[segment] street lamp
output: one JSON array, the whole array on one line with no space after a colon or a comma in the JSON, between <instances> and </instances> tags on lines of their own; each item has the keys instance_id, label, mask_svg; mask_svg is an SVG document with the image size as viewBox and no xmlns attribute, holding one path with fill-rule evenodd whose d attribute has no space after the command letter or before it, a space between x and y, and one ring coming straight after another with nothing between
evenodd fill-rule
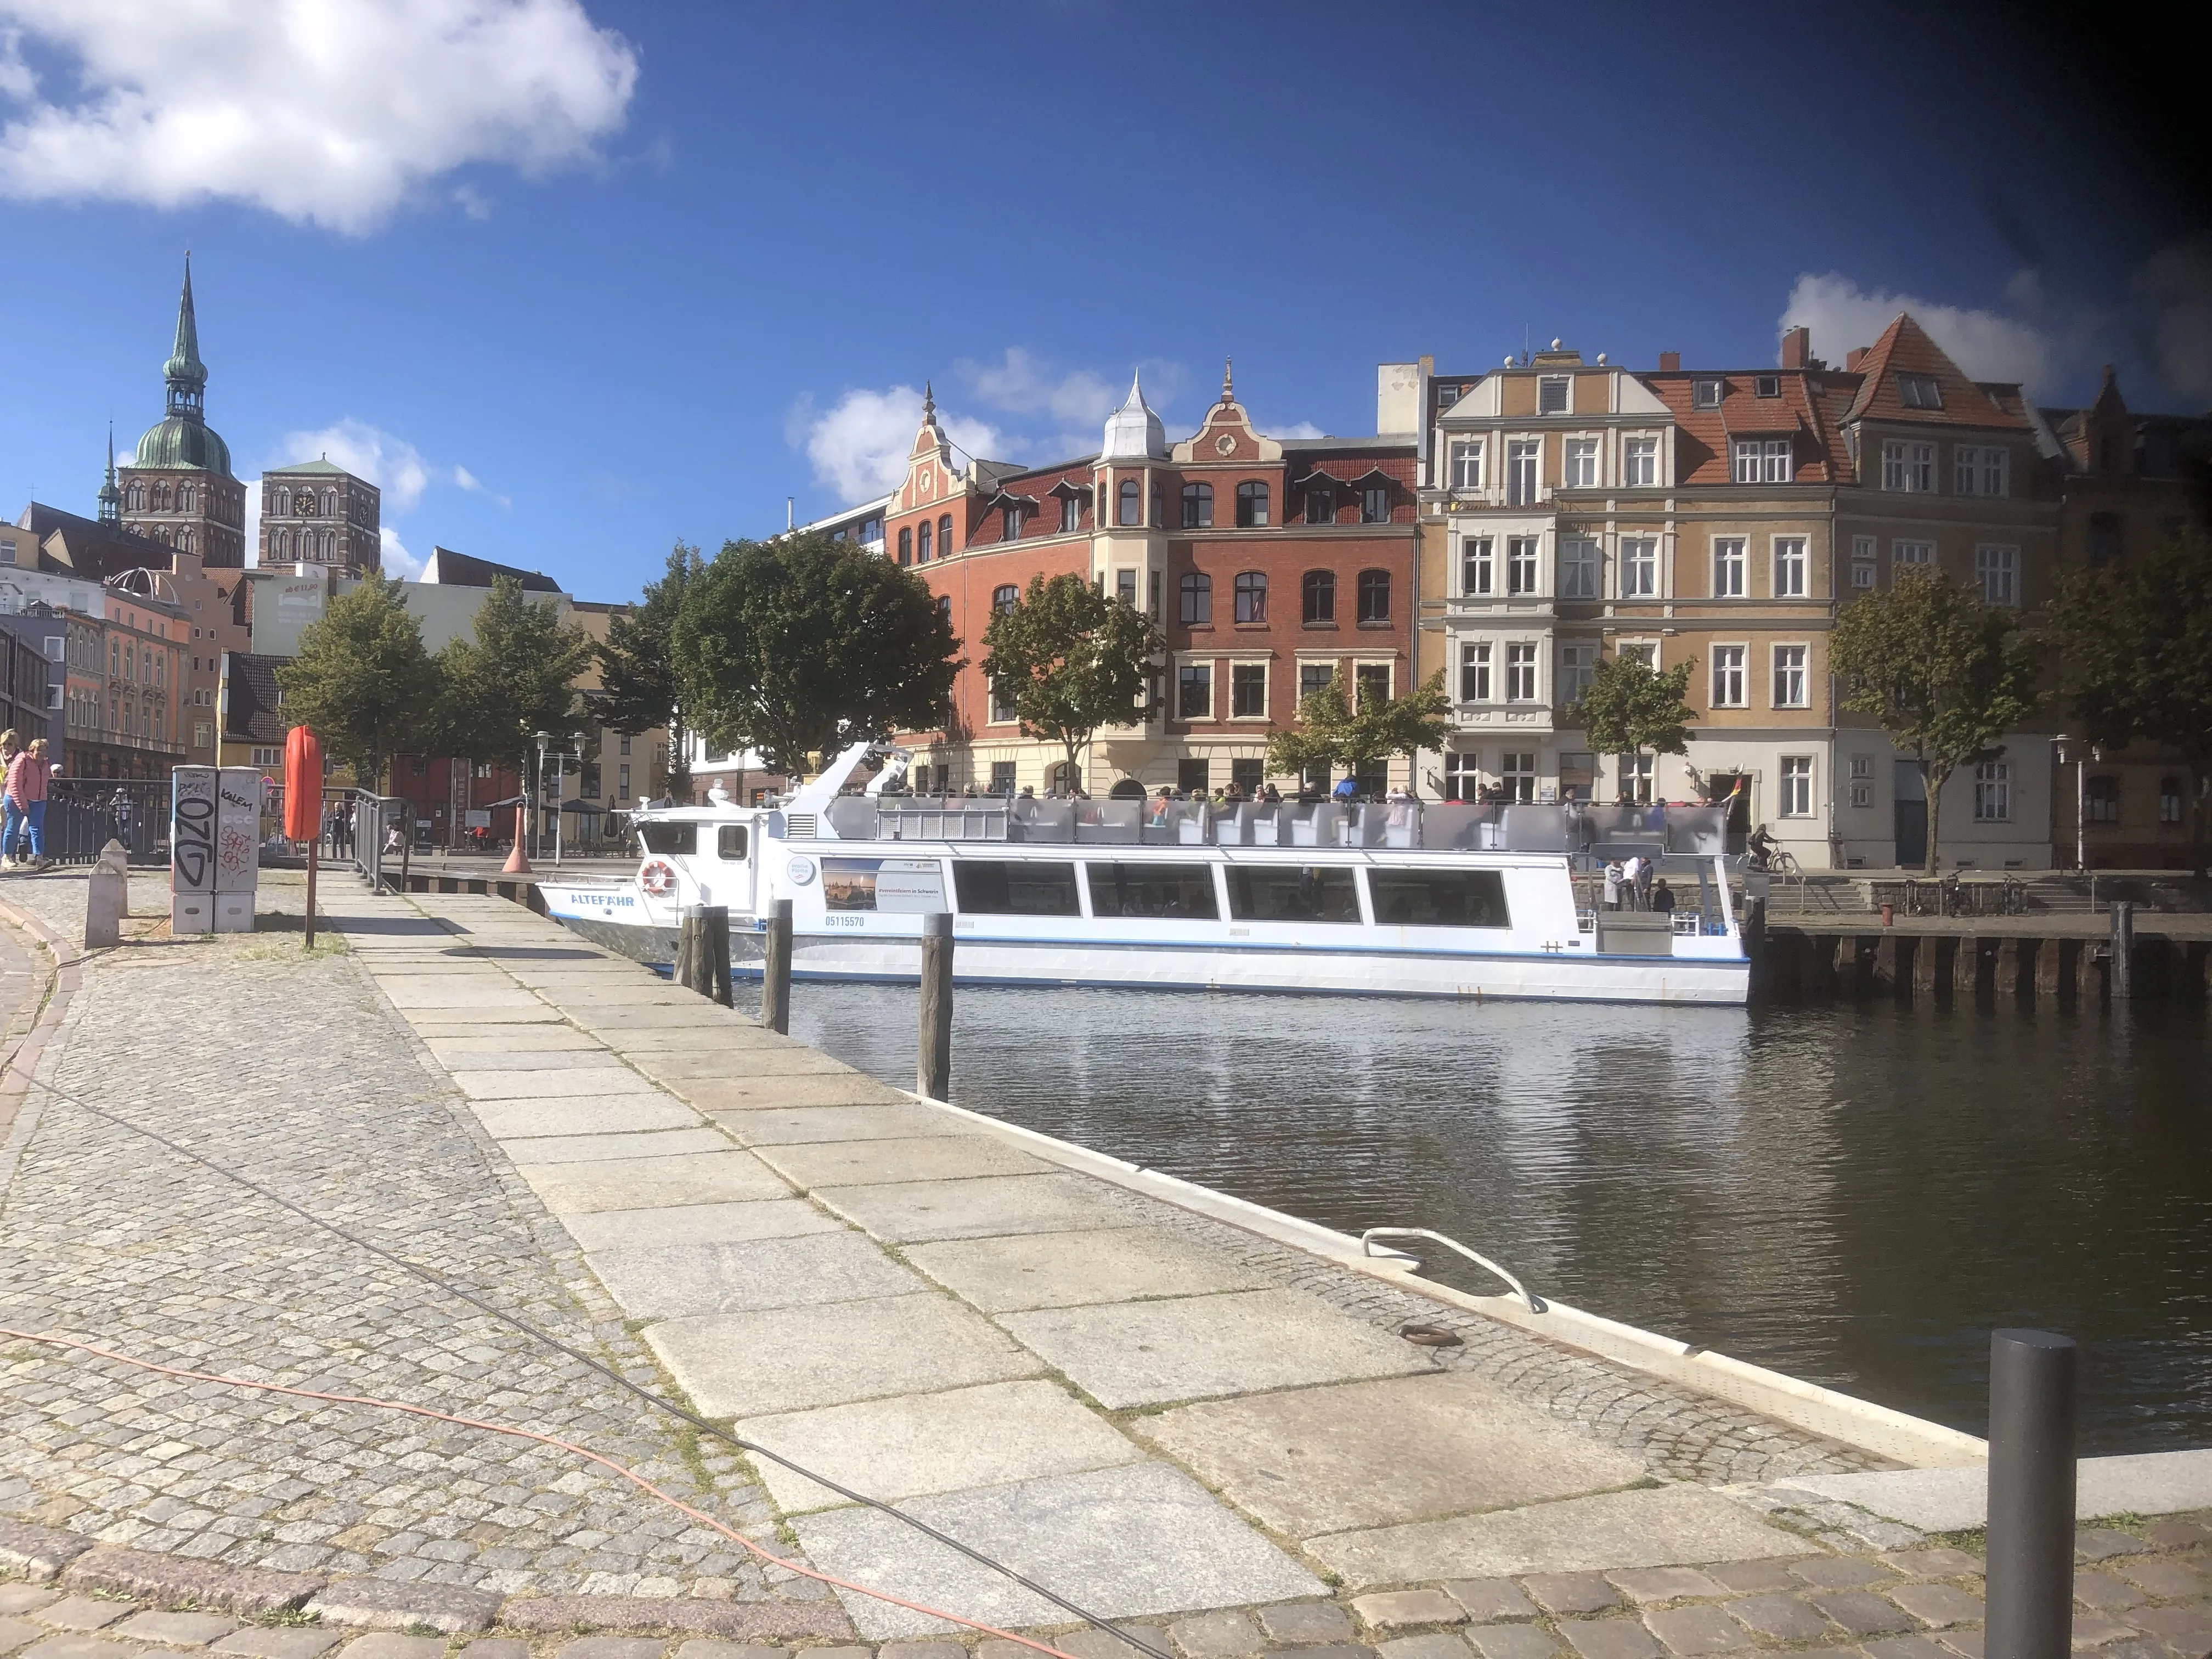
<instances>
[{"instance_id":1,"label":"street lamp","mask_svg":"<svg viewBox=\"0 0 2212 1659\"><path fill-rule=\"evenodd\" d=\"M550 733L540 729L534 734L537 760L532 793L533 838L532 856L543 856L542 817L543 773Z\"/></svg>"},{"instance_id":2,"label":"street lamp","mask_svg":"<svg viewBox=\"0 0 2212 1659\"><path fill-rule=\"evenodd\" d=\"M2077 870L2087 873L2086 847L2086 816L2083 757L2075 745L2075 740L2067 734L2061 733L2052 738L2057 761L2062 767L2070 763L2075 767L2075 842Z\"/></svg>"}]
</instances>

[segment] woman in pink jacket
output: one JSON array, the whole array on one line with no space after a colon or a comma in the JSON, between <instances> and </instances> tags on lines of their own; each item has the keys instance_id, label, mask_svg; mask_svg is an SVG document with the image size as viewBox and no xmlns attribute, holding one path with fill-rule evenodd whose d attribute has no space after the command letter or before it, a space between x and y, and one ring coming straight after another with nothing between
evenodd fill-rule
<instances>
[{"instance_id":1,"label":"woman in pink jacket","mask_svg":"<svg viewBox=\"0 0 2212 1659\"><path fill-rule=\"evenodd\" d=\"M46 758L46 739L36 738L8 764L3 792L7 820L11 827L19 817L27 822L31 857L27 866L35 871L47 866L43 850L43 822L46 811L49 780L53 769ZM13 848L0 849L12 854Z\"/></svg>"}]
</instances>

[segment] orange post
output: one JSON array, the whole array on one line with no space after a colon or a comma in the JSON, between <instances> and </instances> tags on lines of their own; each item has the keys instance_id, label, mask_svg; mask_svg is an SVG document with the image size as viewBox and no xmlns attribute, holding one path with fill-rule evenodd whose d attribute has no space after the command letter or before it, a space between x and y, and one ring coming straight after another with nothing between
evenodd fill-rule
<instances>
[{"instance_id":1,"label":"orange post","mask_svg":"<svg viewBox=\"0 0 2212 1659\"><path fill-rule=\"evenodd\" d=\"M305 923L305 947L311 950L314 939L317 861L320 830L324 760L319 740L308 727L295 726L287 732L285 763L286 791L284 824L287 837L307 843L307 876Z\"/></svg>"}]
</instances>

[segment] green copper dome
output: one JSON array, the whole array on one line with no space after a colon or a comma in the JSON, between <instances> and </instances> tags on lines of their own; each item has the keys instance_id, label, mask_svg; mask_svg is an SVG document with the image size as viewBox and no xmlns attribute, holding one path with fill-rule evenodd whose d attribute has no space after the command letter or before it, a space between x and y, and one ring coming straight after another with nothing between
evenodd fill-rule
<instances>
[{"instance_id":1,"label":"green copper dome","mask_svg":"<svg viewBox=\"0 0 2212 1659\"><path fill-rule=\"evenodd\" d=\"M167 417L141 437L135 455L135 466L143 469L198 469L230 477L230 458L226 443L204 422L204 394L208 373L198 355L196 322L188 256L185 273L173 353L165 364Z\"/></svg>"},{"instance_id":2,"label":"green copper dome","mask_svg":"<svg viewBox=\"0 0 2212 1659\"><path fill-rule=\"evenodd\" d=\"M201 421L172 415L145 433L137 444L134 465L143 469L201 469L226 477L232 476L229 453L224 441Z\"/></svg>"}]
</instances>

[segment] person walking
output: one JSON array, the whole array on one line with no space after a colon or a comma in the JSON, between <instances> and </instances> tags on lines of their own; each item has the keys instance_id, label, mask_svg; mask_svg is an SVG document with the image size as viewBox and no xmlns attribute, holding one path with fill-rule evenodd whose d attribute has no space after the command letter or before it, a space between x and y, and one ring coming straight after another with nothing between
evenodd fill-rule
<instances>
[{"instance_id":1,"label":"person walking","mask_svg":"<svg viewBox=\"0 0 2212 1659\"><path fill-rule=\"evenodd\" d=\"M46 759L46 739L36 738L9 763L4 783L4 799L8 823L11 825L19 815L27 823L30 856L27 861L16 866L39 870L47 867L43 848L43 829L50 780L53 769Z\"/></svg>"},{"instance_id":2,"label":"person walking","mask_svg":"<svg viewBox=\"0 0 2212 1659\"><path fill-rule=\"evenodd\" d=\"M19 813L13 798L9 796L4 803L4 818L0 820L0 871L14 867L17 840L27 822ZM4 776L5 772L22 747L17 731L12 727L0 732L0 776Z\"/></svg>"}]
</instances>

